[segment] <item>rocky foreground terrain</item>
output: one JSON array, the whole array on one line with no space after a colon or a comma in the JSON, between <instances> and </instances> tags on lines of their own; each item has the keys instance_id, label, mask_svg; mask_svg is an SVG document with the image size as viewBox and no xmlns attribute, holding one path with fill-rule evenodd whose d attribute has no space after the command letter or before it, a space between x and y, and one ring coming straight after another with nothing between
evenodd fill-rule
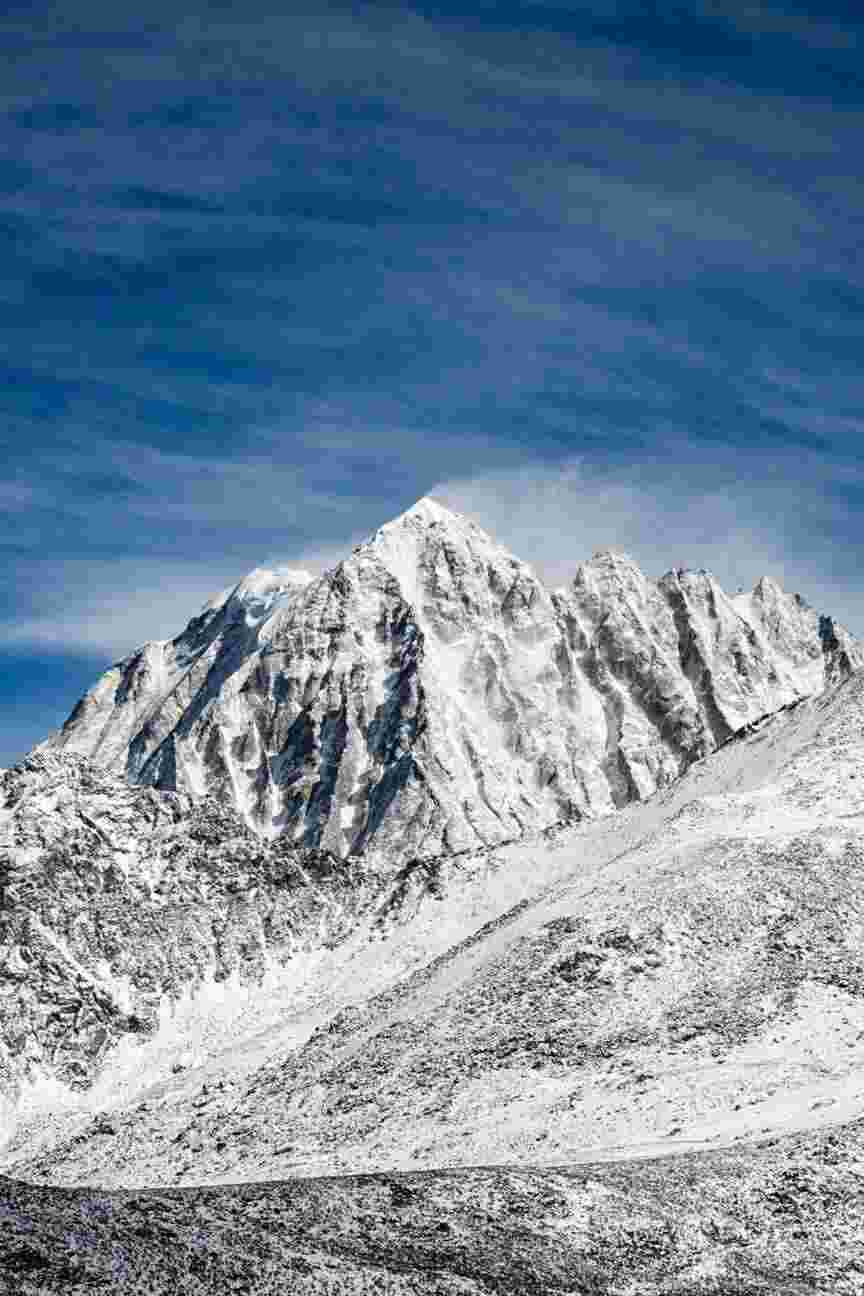
<instances>
[{"instance_id":1,"label":"rocky foreground terrain","mask_svg":"<svg viewBox=\"0 0 864 1296\"><path fill-rule=\"evenodd\" d=\"M19 1296L43 1296L71 1292L121 1292L128 1296L325 1294L379 1293L383 1296L497 1296L501 1293L584 1296L858 1296L864 1287L864 1124L856 1123L715 1152L583 1167L537 1168L522 1166L278 1182L183 1190L117 1191L46 1189L0 1178L0 1289Z\"/></svg>"},{"instance_id":2,"label":"rocky foreground terrain","mask_svg":"<svg viewBox=\"0 0 864 1296\"><path fill-rule=\"evenodd\" d=\"M213 604L172 644L150 645L100 681L57 737L0 778L0 1162L0 1291L364 1292L855 1293L864 1290L861 1200L864 1180L864 680L860 647L836 625L769 583L729 600L707 575L676 572L654 585L617 555L599 555L556 595L469 524L424 501L317 582L259 573ZM284 799L304 779L301 803Z\"/></svg>"}]
</instances>

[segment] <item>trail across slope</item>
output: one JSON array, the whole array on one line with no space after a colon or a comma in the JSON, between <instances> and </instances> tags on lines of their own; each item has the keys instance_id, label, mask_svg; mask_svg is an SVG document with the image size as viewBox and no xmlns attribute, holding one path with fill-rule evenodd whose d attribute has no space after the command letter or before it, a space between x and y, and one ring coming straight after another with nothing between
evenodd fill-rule
<instances>
[{"instance_id":1,"label":"trail across slope","mask_svg":"<svg viewBox=\"0 0 864 1296\"><path fill-rule=\"evenodd\" d=\"M864 1127L859 1123L720 1152L574 1168L501 1167L135 1192L45 1188L0 1179L0 1290L15 1296L58 1296L72 1290L106 1287L122 1296L193 1296L296 1293L300 1296L376 1291L394 1296L548 1296L732 1296L814 1296L858 1296L864 1284Z\"/></svg>"}]
</instances>

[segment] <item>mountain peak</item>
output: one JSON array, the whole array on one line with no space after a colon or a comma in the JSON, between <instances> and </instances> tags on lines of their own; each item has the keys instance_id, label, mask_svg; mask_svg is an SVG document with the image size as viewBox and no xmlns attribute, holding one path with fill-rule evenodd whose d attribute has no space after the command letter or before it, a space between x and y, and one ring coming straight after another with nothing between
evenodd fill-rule
<instances>
[{"instance_id":1,"label":"mountain peak","mask_svg":"<svg viewBox=\"0 0 864 1296\"><path fill-rule=\"evenodd\" d=\"M406 519L417 518L424 521L437 522L444 521L461 520L461 516L448 508L431 496L421 497L401 516Z\"/></svg>"},{"instance_id":2,"label":"mountain peak","mask_svg":"<svg viewBox=\"0 0 864 1296\"><path fill-rule=\"evenodd\" d=\"M753 590L753 595L757 598L764 601L770 601L780 599L787 597L786 592L783 588L776 580L769 576L764 575L759 578Z\"/></svg>"},{"instance_id":3,"label":"mountain peak","mask_svg":"<svg viewBox=\"0 0 864 1296\"><path fill-rule=\"evenodd\" d=\"M310 573L304 570L290 567L281 566L277 568L256 568L251 571L238 583L233 592L239 598L257 598L267 594L304 586L314 579Z\"/></svg>"},{"instance_id":4,"label":"mountain peak","mask_svg":"<svg viewBox=\"0 0 864 1296\"><path fill-rule=\"evenodd\" d=\"M595 552L589 560L581 562L577 567L572 584L575 589L594 589L607 595L612 588L642 589L648 584L647 579L636 561L623 551L612 548L603 548Z\"/></svg>"},{"instance_id":5,"label":"mountain peak","mask_svg":"<svg viewBox=\"0 0 864 1296\"><path fill-rule=\"evenodd\" d=\"M482 534L481 530L465 516L449 509L431 496L423 496L408 509L381 526L375 533L373 540L383 532L402 531L406 529L421 530L437 527L463 532L469 530Z\"/></svg>"},{"instance_id":6,"label":"mountain peak","mask_svg":"<svg viewBox=\"0 0 864 1296\"><path fill-rule=\"evenodd\" d=\"M222 608L230 602L248 608L254 605L262 607L272 605L287 593L295 591L311 583L314 578L312 574L299 568L281 566L276 568L257 567L251 570L235 585L229 586L213 596L203 605L202 611L209 612Z\"/></svg>"},{"instance_id":7,"label":"mountain peak","mask_svg":"<svg viewBox=\"0 0 864 1296\"><path fill-rule=\"evenodd\" d=\"M625 568L640 570L635 559L623 550L613 547L604 547L595 551L586 565L600 567Z\"/></svg>"},{"instance_id":8,"label":"mountain peak","mask_svg":"<svg viewBox=\"0 0 864 1296\"><path fill-rule=\"evenodd\" d=\"M382 526L356 552L359 556L373 555L396 580L406 600L416 608L422 607L432 589L431 602L436 602L443 593L442 580L455 592L458 585L458 600L478 607L479 587L469 593L465 584L487 584L490 564L511 570L521 566L516 558L470 519L427 496L421 498L409 509ZM445 578L443 574L444 567L451 573Z\"/></svg>"}]
</instances>

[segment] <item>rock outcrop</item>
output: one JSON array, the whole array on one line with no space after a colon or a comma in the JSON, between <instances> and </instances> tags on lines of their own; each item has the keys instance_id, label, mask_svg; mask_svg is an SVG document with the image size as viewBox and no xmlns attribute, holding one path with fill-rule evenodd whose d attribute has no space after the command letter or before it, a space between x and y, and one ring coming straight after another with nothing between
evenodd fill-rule
<instances>
[{"instance_id":1,"label":"rock outcrop","mask_svg":"<svg viewBox=\"0 0 864 1296\"><path fill-rule=\"evenodd\" d=\"M79 756L37 752L14 770L0 772L0 1115L5 1099L10 1132L14 1106L48 1106L90 1088L122 1044L132 1072L145 1063L146 1046L168 1032L166 1064L218 1046L220 1025L249 1012L249 1003L303 962L303 956L339 943L378 894L377 880L364 877L357 862L340 860L322 851L298 849L285 839L263 842L233 811L210 798L195 803L189 796L133 786Z\"/></svg>"},{"instance_id":2,"label":"rock outcrop","mask_svg":"<svg viewBox=\"0 0 864 1296\"><path fill-rule=\"evenodd\" d=\"M257 832L343 857L372 856L391 862L509 840L560 820L597 815L651 794L749 722L840 680L864 662L861 648L845 631L766 579L749 595L729 598L708 573L676 571L653 583L625 556L603 552L578 568L572 586L551 593L527 567L466 519L425 498L316 580L302 573L257 571L206 606L175 640L149 643L107 672L79 704L49 748L87 755L139 784L201 797L208 794L233 807Z\"/></svg>"}]
</instances>

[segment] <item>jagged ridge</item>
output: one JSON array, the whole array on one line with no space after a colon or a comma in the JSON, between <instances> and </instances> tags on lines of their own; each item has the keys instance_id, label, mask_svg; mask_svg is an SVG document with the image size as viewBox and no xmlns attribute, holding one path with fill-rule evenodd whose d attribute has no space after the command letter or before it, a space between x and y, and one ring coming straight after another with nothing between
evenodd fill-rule
<instances>
[{"instance_id":1,"label":"jagged ridge","mask_svg":"<svg viewBox=\"0 0 864 1296\"><path fill-rule=\"evenodd\" d=\"M257 571L209 604L174 641L150 643L107 671L48 746L93 757L140 784L216 797L234 806L256 831L345 856L371 853L390 862L506 840L555 821L601 813L654 792L744 724L842 678L864 661L861 649L848 633L766 579L749 595L730 598L707 572L673 571L655 584L624 556L604 551L579 567L571 587L550 593L530 569L469 521L426 498L372 536L335 569L313 580L303 573Z\"/></svg>"}]
</instances>

